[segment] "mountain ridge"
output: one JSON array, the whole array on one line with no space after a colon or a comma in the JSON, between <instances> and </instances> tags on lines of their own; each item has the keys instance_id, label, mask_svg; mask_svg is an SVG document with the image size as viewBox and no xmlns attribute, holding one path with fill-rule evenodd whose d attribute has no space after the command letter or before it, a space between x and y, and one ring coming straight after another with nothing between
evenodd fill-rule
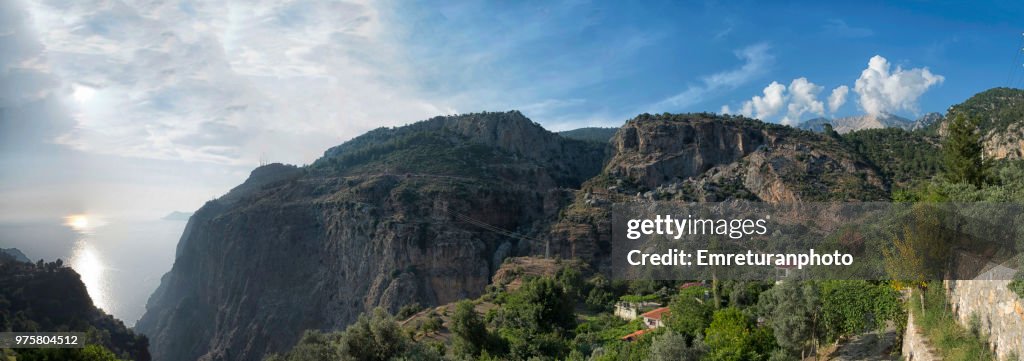
<instances>
[{"instance_id":1,"label":"mountain ridge","mask_svg":"<svg viewBox=\"0 0 1024 361\"><path fill-rule=\"evenodd\" d=\"M151 349L158 360L201 359L258 360L266 353L290 348L305 329L339 329L354 321L358 315L379 306L392 312L409 303L440 304L480 294L503 259L536 248L537 237L570 196L562 187L571 187L599 172L605 146L564 138L545 130L516 112L488 113L434 118L402 128L376 130L326 151L324 157L305 168L272 163L254 170L250 178L224 196L207 203L192 216L179 243L177 259L147 304L147 311L135 327L153 339ZM300 311L276 305L305 305Z\"/></svg>"},{"instance_id":2,"label":"mountain ridge","mask_svg":"<svg viewBox=\"0 0 1024 361\"><path fill-rule=\"evenodd\" d=\"M938 113L928 113L920 117L913 121L896 115L885 113L876 115L868 114L829 119L829 118L820 117L809 119L797 125L798 128L818 132L823 132L825 124L831 125L833 129L840 134L844 134L859 130L869 129L896 128L907 130L914 130L921 129L937 121L942 116Z\"/></svg>"},{"instance_id":3,"label":"mountain ridge","mask_svg":"<svg viewBox=\"0 0 1024 361\"><path fill-rule=\"evenodd\" d=\"M551 133L515 110L436 117L402 127L377 129L324 151L324 156L305 168L274 163L255 169L246 181L193 214L182 236L174 266L162 279L137 327L154 340L152 350L156 359L255 360L270 352L287 350L305 329L335 330L344 328L359 315L379 306L390 312L413 303L431 306L480 295L504 260L516 256L544 256L583 260L599 272L607 270L611 244L610 205L616 202L646 200L718 201L736 199L775 202L835 200L853 201L890 199L894 185L914 182L935 169L917 166L936 153L937 141L921 132L895 129L864 129L841 135L819 133L735 116L722 116L709 113L639 115L617 128L607 143ZM930 114L915 122L899 120L905 127L935 129L943 120Z\"/></svg>"}]
</instances>

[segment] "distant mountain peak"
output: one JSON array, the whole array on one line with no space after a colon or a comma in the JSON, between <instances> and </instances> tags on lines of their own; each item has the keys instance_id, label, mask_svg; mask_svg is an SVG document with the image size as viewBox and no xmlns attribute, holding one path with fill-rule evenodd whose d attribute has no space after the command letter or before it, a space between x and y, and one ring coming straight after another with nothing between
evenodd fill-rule
<instances>
[{"instance_id":1,"label":"distant mountain peak","mask_svg":"<svg viewBox=\"0 0 1024 361\"><path fill-rule=\"evenodd\" d=\"M878 114L867 114L830 119L821 117L810 119L798 125L797 128L819 132L824 131L824 124L831 124L835 131L842 134L865 129L892 128L897 128L909 130L917 129L924 125L919 125L917 121L913 121L897 115L886 113ZM934 118L926 120L934 123ZM934 114L938 113L929 113L929 115Z\"/></svg>"}]
</instances>

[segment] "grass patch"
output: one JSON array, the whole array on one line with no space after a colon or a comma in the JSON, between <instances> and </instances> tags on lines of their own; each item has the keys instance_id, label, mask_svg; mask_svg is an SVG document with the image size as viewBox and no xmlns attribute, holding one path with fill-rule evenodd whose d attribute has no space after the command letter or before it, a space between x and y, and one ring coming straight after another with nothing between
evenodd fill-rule
<instances>
[{"instance_id":1,"label":"grass patch","mask_svg":"<svg viewBox=\"0 0 1024 361\"><path fill-rule=\"evenodd\" d=\"M915 317L915 323L918 328L928 339L939 354L947 361L965 361L996 360L995 356L990 349L984 335L979 334L978 330L970 330L960 325L947 303L943 288L940 284L932 283L924 295L924 310L922 310L920 299L921 290L915 290L908 304Z\"/></svg>"}]
</instances>

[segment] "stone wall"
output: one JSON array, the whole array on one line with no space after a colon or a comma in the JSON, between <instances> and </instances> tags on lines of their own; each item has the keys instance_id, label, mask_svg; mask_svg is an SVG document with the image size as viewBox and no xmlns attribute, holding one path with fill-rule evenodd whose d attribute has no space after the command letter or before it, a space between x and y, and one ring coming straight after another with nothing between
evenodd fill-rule
<instances>
[{"instance_id":1,"label":"stone wall","mask_svg":"<svg viewBox=\"0 0 1024 361\"><path fill-rule=\"evenodd\" d=\"M967 280L965 281L948 281L944 282L951 307L960 324L966 328L970 328L972 315L976 315L981 333L987 336L993 350L998 356L1000 360L1011 360L1010 356L1015 355L1019 358L1024 357L1024 302L1007 287L1009 280Z\"/></svg>"},{"instance_id":2,"label":"stone wall","mask_svg":"<svg viewBox=\"0 0 1024 361\"><path fill-rule=\"evenodd\" d=\"M902 352L903 360L910 361L939 361L941 358L933 347L931 347L926 338L918 329L913 320L913 315L910 315L908 320L907 325L903 339Z\"/></svg>"}]
</instances>

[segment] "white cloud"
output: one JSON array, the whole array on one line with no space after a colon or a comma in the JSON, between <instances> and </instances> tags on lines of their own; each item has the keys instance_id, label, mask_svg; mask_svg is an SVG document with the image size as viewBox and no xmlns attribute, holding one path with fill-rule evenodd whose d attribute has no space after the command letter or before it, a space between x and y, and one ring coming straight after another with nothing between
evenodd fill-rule
<instances>
[{"instance_id":1,"label":"white cloud","mask_svg":"<svg viewBox=\"0 0 1024 361\"><path fill-rule=\"evenodd\" d=\"M944 82L944 77L930 72L928 68L901 69L898 65L894 71L890 71L891 66L884 57L876 55L870 59L868 68L863 71L855 83L854 92L858 95L861 108L867 113L875 115L903 110L917 112L917 99L932 86ZM824 115L825 111L824 103L818 99L818 94L824 89L803 77L792 80L788 88L774 81L763 90L763 95L758 95L742 103L740 114L768 121L777 120L785 124L794 124L799 122L804 114ZM845 85L840 85L832 90L827 100L829 112L834 113L845 104L850 88ZM783 108L787 111L780 119L773 119ZM728 113L732 110L727 105L722 107L722 113Z\"/></svg>"},{"instance_id":2,"label":"white cloud","mask_svg":"<svg viewBox=\"0 0 1024 361\"><path fill-rule=\"evenodd\" d=\"M831 113L835 113L841 106L845 104L847 96L849 91L849 87L845 85L841 85L832 90L831 94L828 99L829 111Z\"/></svg>"},{"instance_id":3,"label":"white cloud","mask_svg":"<svg viewBox=\"0 0 1024 361\"><path fill-rule=\"evenodd\" d=\"M921 68L903 69L897 65L895 71L890 71L891 65L884 57L877 55L869 59L868 68L862 71L860 78L856 80L854 90L858 95L861 108L868 114L874 114L889 113L902 110L917 112L917 99L932 86L944 82L944 76L931 73L927 67Z\"/></svg>"},{"instance_id":4,"label":"white cloud","mask_svg":"<svg viewBox=\"0 0 1024 361\"><path fill-rule=\"evenodd\" d=\"M763 95L754 96L751 100L744 102L741 114L750 117L765 119L778 113L783 107L786 101L786 94L785 96L786 86L773 81L763 91Z\"/></svg>"},{"instance_id":5,"label":"white cloud","mask_svg":"<svg viewBox=\"0 0 1024 361\"><path fill-rule=\"evenodd\" d=\"M806 78L802 77L793 80L789 88L789 93L787 109L787 114L782 120L782 124L796 124L801 120L801 116L805 113L811 113L820 115L824 115L824 104L816 98L823 89L822 87L810 82Z\"/></svg>"},{"instance_id":6,"label":"white cloud","mask_svg":"<svg viewBox=\"0 0 1024 361\"><path fill-rule=\"evenodd\" d=\"M774 58L769 52L770 47L764 43L759 43L736 51L735 55L744 61L743 65L736 69L716 73L703 77L699 84L691 85L681 92L660 101L650 106L656 113L669 110L679 110L703 102L709 94L724 90L732 89L749 81L755 77L762 74L773 62Z\"/></svg>"},{"instance_id":7,"label":"white cloud","mask_svg":"<svg viewBox=\"0 0 1024 361\"><path fill-rule=\"evenodd\" d=\"M793 79L788 88L784 85L774 81L763 89L762 95L757 95L742 104L740 114L768 121L785 109L785 113L780 120L783 124L797 124L805 113L824 114L824 104L818 99L818 95L824 88L809 81L805 77ZM730 113L729 105L723 105L722 113Z\"/></svg>"}]
</instances>

